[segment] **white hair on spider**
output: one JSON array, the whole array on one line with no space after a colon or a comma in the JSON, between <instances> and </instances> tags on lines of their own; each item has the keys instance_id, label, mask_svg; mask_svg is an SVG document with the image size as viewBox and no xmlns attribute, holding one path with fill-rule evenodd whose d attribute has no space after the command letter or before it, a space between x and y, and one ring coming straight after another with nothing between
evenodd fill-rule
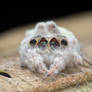
<instances>
[{"instance_id":1,"label":"white hair on spider","mask_svg":"<svg viewBox=\"0 0 92 92\"><path fill-rule=\"evenodd\" d=\"M62 72L67 66L71 66L76 65L83 64L83 59L80 54L80 47L79 43L77 39L74 35L73 33L66 29L57 25L56 24L56 23L52 21L48 21L46 22L41 22L36 25L34 29L30 30L27 33L26 31L26 35L23 41L21 41L20 48L19 47L19 52L21 60L21 66L28 67L31 71L35 71L40 73L48 75L57 74L60 72Z\"/></svg>"}]
</instances>

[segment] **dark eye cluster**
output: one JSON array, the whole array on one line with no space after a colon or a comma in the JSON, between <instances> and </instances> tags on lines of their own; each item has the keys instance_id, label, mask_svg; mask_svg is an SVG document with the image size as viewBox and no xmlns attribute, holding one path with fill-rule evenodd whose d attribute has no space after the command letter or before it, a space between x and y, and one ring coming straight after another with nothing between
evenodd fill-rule
<instances>
[{"instance_id":1,"label":"dark eye cluster","mask_svg":"<svg viewBox=\"0 0 92 92\"><path fill-rule=\"evenodd\" d=\"M68 44L67 40L66 39L62 39L60 43L55 37L53 38L48 42L48 40L47 40L43 37L38 41L35 39L30 40L30 45L34 47L35 46L37 45L39 48L44 48L48 46L48 44L49 44L51 48L56 48L61 46L59 45L67 46Z\"/></svg>"}]
</instances>

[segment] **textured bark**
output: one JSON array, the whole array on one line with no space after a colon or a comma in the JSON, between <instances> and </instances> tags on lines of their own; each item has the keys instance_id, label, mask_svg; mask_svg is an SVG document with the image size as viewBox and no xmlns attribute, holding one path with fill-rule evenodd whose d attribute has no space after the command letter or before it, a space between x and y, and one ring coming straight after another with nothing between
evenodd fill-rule
<instances>
[{"instance_id":1,"label":"textured bark","mask_svg":"<svg viewBox=\"0 0 92 92\"><path fill-rule=\"evenodd\" d=\"M81 84L85 82L92 81L92 72L86 72L84 73L83 73L71 75L67 77L61 78L54 82L50 83L47 85L43 85L36 88L28 92L58 92L56 91L61 90L65 88L79 84Z\"/></svg>"}]
</instances>

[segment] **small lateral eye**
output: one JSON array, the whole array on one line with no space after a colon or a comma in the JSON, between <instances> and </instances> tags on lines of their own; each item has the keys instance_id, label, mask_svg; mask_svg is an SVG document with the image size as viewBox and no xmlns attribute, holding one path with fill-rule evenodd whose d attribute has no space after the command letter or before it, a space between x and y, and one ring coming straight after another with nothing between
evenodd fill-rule
<instances>
[{"instance_id":1,"label":"small lateral eye","mask_svg":"<svg viewBox=\"0 0 92 92\"><path fill-rule=\"evenodd\" d=\"M68 44L68 42L64 39L62 39L61 42L62 45L67 46Z\"/></svg>"},{"instance_id":2,"label":"small lateral eye","mask_svg":"<svg viewBox=\"0 0 92 92\"><path fill-rule=\"evenodd\" d=\"M30 45L36 45L36 42L38 42L34 39L33 39L30 41Z\"/></svg>"}]
</instances>

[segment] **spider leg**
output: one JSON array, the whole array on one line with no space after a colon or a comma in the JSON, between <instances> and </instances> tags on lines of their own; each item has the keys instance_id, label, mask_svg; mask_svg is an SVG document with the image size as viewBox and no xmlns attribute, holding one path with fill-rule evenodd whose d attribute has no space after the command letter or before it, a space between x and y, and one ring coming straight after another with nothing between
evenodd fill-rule
<instances>
[{"instance_id":1,"label":"spider leg","mask_svg":"<svg viewBox=\"0 0 92 92\"><path fill-rule=\"evenodd\" d=\"M27 67L32 71L36 72L36 71L43 74L46 74L48 70L44 63L43 64L43 59L41 55L39 54L34 50L30 50L30 51L26 53L25 51L25 55L22 56L21 54L21 66L26 67Z\"/></svg>"},{"instance_id":2,"label":"spider leg","mask_svg":"<svg viewBox=\"0 0 92 92\"><path fill-rule=\"evenodd\" d=\"M92 60L85 55L86 54L81 53L81 56L85 62L92 66Z\"/></svg>"},{"instance_id":3,"label":"spider leg","mask_svg":"<svg viewBox=\"0 0 92 92\"><path fill-rule=\"evenodd\" d=\"M77 65L83 65L84 63L82 57L81 58L80 54L76 53L72 54L74 55L74 63Z\"/></svg>"},{"instance_id":4,"label":"spider leg","mask_svg":"<svg viewBox=\"0 0 92 92\"><path fill-rule=\"evenodd\" d=\"M28 63L29 61L28 65L29 69L33 71L36 71L43 74L46 74L48 70L43 62L43 60L41 56L37 55L33 55L29 60Z\"/></svg>"},{"instance_id":5,"label":"spider leg","mask_svg":"<svg viewBox=\"0 0 92 92\"><path fill-rule=\"evenodd\" d=\"M61 56L59 56L55 58L53 62L54 62L51 66L49 72L48 70L48 75L58 74L59 72L65 69L66 65L65 61L64 63L64 58Z\"/></svg>"}]
</instances>

